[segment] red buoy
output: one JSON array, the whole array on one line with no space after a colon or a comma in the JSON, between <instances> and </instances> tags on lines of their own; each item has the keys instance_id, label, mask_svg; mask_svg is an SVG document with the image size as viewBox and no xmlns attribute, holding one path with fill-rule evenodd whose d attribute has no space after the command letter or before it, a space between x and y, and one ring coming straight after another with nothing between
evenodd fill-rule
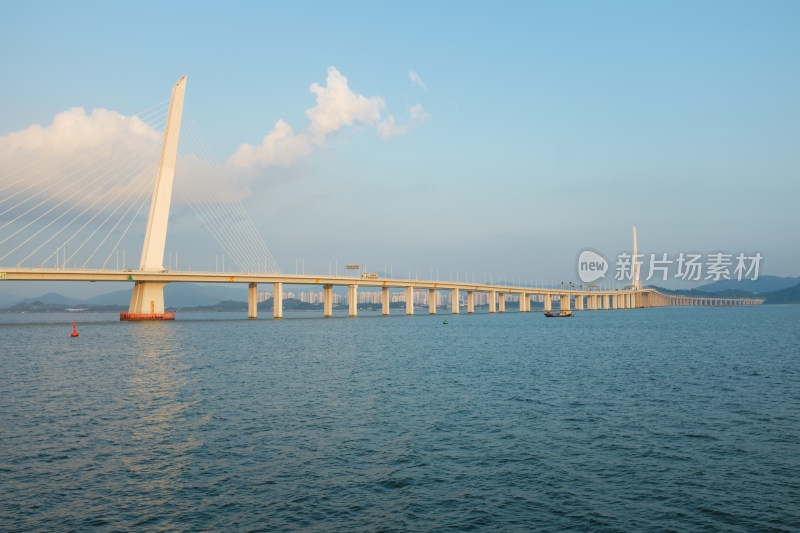
<instances>
[{"instance_id":1,"label":"red buoy","mask_svg":"<svg viewBox=\"0 0 800 533\"><path fill-rule=\"evenodd\" d=\"M79 335L76 328L76 321L77 320L73 319L73 326L72 324L73 329L71 335L71 337L75 337L79 336Z\"/></svg>"}]
</instances>

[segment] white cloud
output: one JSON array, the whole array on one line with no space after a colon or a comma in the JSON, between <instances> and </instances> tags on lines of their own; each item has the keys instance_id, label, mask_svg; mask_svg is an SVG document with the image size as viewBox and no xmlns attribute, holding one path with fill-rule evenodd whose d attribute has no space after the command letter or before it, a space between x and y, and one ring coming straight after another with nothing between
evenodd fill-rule
<instances>
[{"instance_id":1,"label":"white cloud","mask_svg":"<svg viewBox=\"0 0 800 533\"><path fill-rule=\"evenodd\" d=\"M132 188L128 194L138 196L138 187L132 187L141 178L151 181L154 174L163 133L158 130L166 114L166 106L145 122L137 116L127 116L105 109L95 109L88 113L83 108L73 108L56 115L50 125L35 125L0 137L0 200L21 189L38 190L45 194L67 186L81 198L81 203L93 202L116 186L130 184ZM241 144L224 165L198 161L181 151L176 169L179 184L186 171L197 172L196 164L236 181L238 190L247 192L257 169L272 166L289 167L309 154L337 131L359 124L373 128L380 137L388 139L406 134L429 117L420 104L408 108L408 119L399 124L393 115L382 115L386 106L384 99L378 96L368 97L351 90L347 78L334 67L329 67L324 87L317 83L310 84L309 91L315 95L315 104L304 112L309 122L304 128L297 130L283 120L277 121L259 145ZM112 173L116 176L116 185L108 178ZM37 175L28 172L35 167ZM85 182L86 192L81 188Z\"/></svg>"},{"instance_id":2,"label":"white cloud","mask_svg":"<svg viewBox=\"0 0 800 533\"><path fill-rule=\"evenodd\" d=\"M417 85L424 90L428 90L425 84L421 79L417 73L413 71L409 71L409 77L412 83L416 84Z\"/></svg>"},{"instance_id":3,"label":"white cloud","mask_svg":"<svg viewBox=\"0 0 800 533\"><path fill-rule=\"evenodd\" d=\"M40 155L52 155L62 153L75 153L101 149L117 142L123 142L131 147L144 143L147 144L160 141L161 134L145 124L136 116L128 117L103 109L94 109L90 116L81 108L73 108L56 115L51 125L46 127L36 124L18 132L13 132L0 138L0 161L7 162L10 158L34 155L41 150Z\"/></svg>"},{"instance_id":4,"label":"white cloud","mask_svg":"<svg viewBox=\"0 0 800 533\"><path fill-rule=\"evenodd\" d=\"M51 125L45 126L35 124L23 130L0 137L0 187L6 200L13 194L27 190L39 192L39 198L74 197L75 202L86 204L97 202L99 198L116 187L114 194L122 187L133 186L143 171L152 171L157 159L162 134L135 116L127 117L106 109L94 109L89 115L81 108L73 108L56 115Z\"/></svg>"},{"instance_id":5,"label":"white cloud","mask_svg":"<svg viewBox=\"0 0 800 533\"><path fill-rule=\"evenodd\" d=\"M423 108L421 104L416 104L409 109L409 122L403 126L398 125L393 115L389 115L388 117L378 124L377 130L379 135L386 139L406 134L412 129L424 122L430 116Z\"/></svg>"},{"instance_id":6,"label":"white cloud","mask_svg":"<svg viewBox=\"0 0 800 533\"><path fill-rule=\"evenodd\" d=\"M305 112L311 123L309 129L315 137L324 139L324 136L346 125L351 126L355 120L370 124L375 124L380 118L380 110L385 107L384 99L377 97L367 98L351 91L347 83L347 78L340 73L333 67L328 67L327 88L320 87L317 83L312 83L309 90L317 95L317 105Z\"/></svg>"},{"instance_id":7,"label":"white cloud","mask_svg":"<svg viewBox=\"0 0 800 533\"><path fill-rule=\"evenodd\" d=\"M146 203L154 181L162 134L137 117L127 117L106 109L95 109L89 114L79 107L57 114L49 126L33 125L23 130L0 137L0 226L2 230L0 259L5 264L51 265L57 247L70 248L69 264L84 264L89 261L100 261L93 266L100 266L116 244L121 242L134 217Z\"/></svg>"},{"instance_id":8,"label":"white cloud","mask_svg":"<svg viewBox=\"0 0 800 533\"><path fill-rule=\"evenodd\" d=\"M404 126L397 126L394 116L390 115L378 125L377 131L380 136L384 138L390 138L406 134L408 131L408 127Z\"/></svg>"},{"instance_id":9,"label":"white cloud","mask_svg":"<svg viewBox=\"0 0 800 533\"><path fill-rule=\"evenodd\" d=\"M227 162L234 167L247 168L254 166L281 165L289 165L298 158L308 155L311 150L311 138L307 132L295 133L292 127L283 120L279 120L272 129L264 138L260 146L255 146L248 144L242 144Z\"/></svg>"},{"instance_id":10,"label":"white cloud","mask_svg":"<svg viewBox=\"0 0 800 533\"><path fill-rule=\"evenodd\" d=\"M417 104L412 106L410 110L410 115L412 123L416 126L416 125L420 124L429 118L430 115L424 110L421 104Z\"/></svg>"},{"instance_id":11,"label":"white cloud","mask_svg":"<svg viewBox=\"0 0 800 533\"><path fill-rule=\"evenodd\" d=\"M328 67L327 86L323 87L315 82L310 85L310 91L316 95L316 105L304 112L310 121L309 126L296 133L292 127L283 120L279 120L258 146L243 143L228 161L229 165L241 169L249 169L274 165L285 166L310 153L313 147L321 145L329 134L358 122L373 126L379 122L381 111L386 105L381 97L366 97L352 91L348 85L347 78L334 67Z\"/></svg>"}]
</instances>

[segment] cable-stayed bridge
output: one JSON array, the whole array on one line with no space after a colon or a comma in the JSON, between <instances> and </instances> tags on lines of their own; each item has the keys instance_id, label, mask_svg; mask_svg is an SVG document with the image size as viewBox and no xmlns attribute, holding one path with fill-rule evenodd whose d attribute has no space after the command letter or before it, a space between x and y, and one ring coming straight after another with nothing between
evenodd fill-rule
<instances>
[{"instance_id":1,"label":"cable-stayed bridge","mask_svg":"<svg viewBox=\"0 0 800 533\"><path fill-rule=\"evenodd\" d=\"M389 315L390 290L404 290L407 314L413 314L414 291L428 291L429 313L436 313L437 291L450 291L451 313L459 313L460 292L466 293L466 312L475 312L475 293L488 293L489 312L505 312L506 294L518 295L520 312L530 311L532 297L541 297L548 312L555 297L562 309L589 310L686 305L759 305L760 299L697 298L666 295L640 285L635 271L633 285L623 290L586 290L569 287L558 289L517 285L446 282L388 278L366 273L362 276L283 275L228 179L191 122L183 128L183 104L187 78L183 77L174 87L170 99L129 118L97 109L90 118L75 109L58 116L51 129L33 128L10 138L0 168L0 280L127 281L134 283L129 311L120 315L123 320L172 319L175 314L165 312L163 288L166 283L183 282L249 283L249 316L255 319L258 283L273 283L274 318L281 318L283 284L322 285L325 316L332 316L333 286L347 286L350 316L356 316L358 287L381 287L382 314ZM177 255L164 269L164 254L173 190L201 221L238 271L234 272L179 272ZM143 246L138 268L127 267L126 249ZM143 244L131 230L144 223L145 213L147 218Z\"/></svg>"}]
</instances>

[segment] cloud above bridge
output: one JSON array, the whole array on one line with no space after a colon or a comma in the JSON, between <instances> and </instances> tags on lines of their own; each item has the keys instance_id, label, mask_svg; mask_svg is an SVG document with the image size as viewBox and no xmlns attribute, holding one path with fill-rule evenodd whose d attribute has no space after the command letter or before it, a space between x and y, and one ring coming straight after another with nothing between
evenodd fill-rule
<instances>
[{"instance_id":1,"label":"cloud above bridge","mask_svg":"<svg viewBox=\"0 0 800 533\"><path fill-rule=\"evenodd\" d=\"M50 125L35 125L0 137L0 213L23 212L28 216L28 205L52 205L66 198L74 203L98 209L107 202L126 198L138 201L144 191L151 191L168 107L164 103L137 116L126 116L111 110L74 108L57 114ZM346 77L334 67L329 67L325 84L312 83L308 89L315 97L315 104L304 112L309 121L302 129L296 130L284 120L278 120L259 145L241 144L225 163L201 160L205 146L187 148L183 135L176 172L176 201L180 203L203 192L196 176L202 174L218 174L234 184L240 198L248 197L259 173L266 167L289 167L325 143L335 133L358 125L372 128L379 137L387 139L407 134L430 116L419 103L409 108L407 118L399 124L394 115L385 113L386 103L380 96L368 97L351 90ZM193 176L191 186L183 184L185 175ZM190 153L198 147L200 152Z\"/></svg>"},{"instance_id":2,"label":"cloud above bridge","mask_svg":"<svg viewBox=\"0 0 800 533\"><path fill-rule=\"evenodd\" d=\"M393 115L382 118L382 113L386 106L384 99L378 96L366 97L351 90L347 78L334 67L329 67L325 87L315 82L310 85L310 92L316 95L316 105L305 111L310 123L300 131L296 131L285 121L279 120L264 138L260 145L242 144L227 161L228 166L240 169L251 169L270 166L288 166L300 158L307 156L314 148L323 144L329 135L345 127L361 124L375 128L378 135L384 138L389 138L405 134L426 120L429 116L419 104L411 107L409 122L403 126L398 125Z\"/></svg>"},{"instance_id":3,"label":"cloud above bridge","mask_svg":"<svg viewBox=\"0 0 800 533\"><path fill-rule=\"evenodd\" d=\"M73 108L56 115L49 126L34 124L23 130L0 137L0 213L8 213L8 206L17 204L18 210L25 206L19 203L23 197L32 205L51 203L74 197L74 203L94 204L111 191L116 196L134 195L138 188L130 186L146 173L151 183L154 168L157 161L162 134L136 116L125 116L113 111L98 108L89 113L81 108Z\"/></svg>"},{"instance_id":4,"label":"cloud above bridge","mask_svg":"<svg viewBox=\"0 0 800 533\"><path fill-rule=\"evenodd\" d=\"M83 108L73 108L56 115L51 125L45 127L35 124L23 130L0 137L0 161L7 162L12 159L43 152L49 155L66 154L75 155L94 150L105 150L111 144L121 142L132 148L137 147L143 143L147 144L161 141L161 134L146 124L138 116L125 116L115 112L102 109L95 109L88 115Z\"/></svg>"},{"instance_id":5,"label":"cloud above bridge","mask_svg":"<svg viewBox=\"0 0 800 533\"><path fill-rule=\"evenodd\" d=\"M35 125L0 137L0 258L16 264L53 265L54 257L69 249L69 255L55 260L65 264L98 261L105 265L124 240L140 215L146 216L157 168L168 105L163 103L138 115L126 116L111 110L74 108L57 114L50 125ZM324 144L336 133L358 125L374 129L377 135L386 139L407 133L429 117L420 104L410 107L408 119L398 124L394 116L385 112L385 100L377 96L368 97L351 90L346 77L333 67L329 67L325 84L311 83L310 90L317 102L304 112L309 122L298 131L283 120L277 121L259 145L242 144L225 163L216 162L189 122L183 127L176 168L171 216L181 217L191 209L210 229L220 225L252 227L239 201L251 195L264 168L277 166L288 167Z\"/></svg>"}]
</instances>

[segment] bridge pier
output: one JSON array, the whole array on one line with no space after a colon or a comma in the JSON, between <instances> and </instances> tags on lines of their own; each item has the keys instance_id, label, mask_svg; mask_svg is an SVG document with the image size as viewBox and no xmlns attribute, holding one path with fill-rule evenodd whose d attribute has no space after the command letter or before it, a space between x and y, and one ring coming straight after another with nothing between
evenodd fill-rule
<instances>
[{"instance_id":1,"label":"bridge pier","mask_svg":"<svg viewBox=\"0 0 800 533\"><path fill-rule=\"evenodd\" d=\"M467 313L469 314L473 314L474 312L474 292L472 291L468 291L467 294Z\"/></svg>"},{"instance_id":2,"label":"bridge pier","mask_svg":"<svg viewBox=\"0 0 800 533\"><path fill-rule=\"evenodd\" d=\"M543 297L544 297L543 302L544 311L546 312L548 311L552 311L552 295L550 294L544 294Z\"/></svg>"},{"instance_id":3,"label":"bridge pier","mask_svg":"<svg viewBox=\"0 0 800 533\"><path fill-rule=\"evenodd\" d=\"M451 290L451 314L459 314L459 289L456 288Z\"/></svg>"},{"instance_id":4,"label":"bridge pier","mask_svg":"<svg viewBox=\"0 0 800 533\"><path fill-rule=\"evenodd\" d=\"M283 309L282 286L282 282L274 282L273 285L273 318L283 318Z\"/></svg>"},{"instance_id":5,"label":"bridge pier","mask_svg":"<svg viewBox=\"0 0 800 533\"><path fill-rule=\"evenodd\" d=\"M408 286L405 288L406 296L406 303L405 301L406 309L406 315L414 315L414 286Z\"/></svg>"},{"instance_id":6,"label":"bridge pier","mask_svg":"<svg viewBox=\"0 0 800 533\"><path fill-rule=\"evenodd\" d=\"M357 285L352 284L348 286L348 295L349 317L357 317Z\"/></svg>"},{"instance_id":7,"label":"bridge pier","mask_svg":"<svg viewBox=\"0 0 800 533\"><path fill-rule=\"evenodd\" d=\"M257 319L257 283L249 283L248 288L248 319Z\"/></svg>"},{"instance_id":8,"label":"bridge pier","mask_svg":"<svg viewBox=\"0 0 800 533\"><path fill-rule=\"evenodd\" d=\"M583 295L579 294L576 294L574 298L575 298L575 309L576 311L580 311L584 310L584 299Z\"/></svg>"},{"instance_id":9,"label":"bridge pier","mask_svg":"<svg viewBox=\"0 0 800 533\"><path fill-rule=\"evenodd\" d=\"M569 311L570 309L570 295L568 294L561 294L560 297L560 309L563 311Z\"/></svg>"},{"instance_id":10,"label":"bridge pier","mask_svg":"<svg viewBox=\"0 0 800 533\"><path fill-rule=\"evenodd\" d=\"M174 312L165 313L164 304L163 289L167 282L152 282L136 281L134 287L128 313L120 313L120 320L130 321L137 320L174 320Z\"/></svg>"},{"instance_id":11,"label":"bridge pier","mask_svg":"<svg viewBox=\"0 0 800 533\"><path fill-rule=\"evenodd\" d=\"M488 303L489 305L489 313L495 313L496 311L496 297L497 291L493 290L492 289L489 293Z\"/></svg>"},{"instance_id":12,"label":"bridge pier","mask_svg":"<svg viewBox=\"0 0 800 533\"><path fill-rule=\"evenodd\" d=\"M333 298L332 297L332 285L326 283L323 287L323 317L332 317Z\"/></svg>"},{"instance_id":13,"label":"bridge pier","mask_svg":"<svg viewBox=\"0 0 800 533\"><path fill-rule=\"evenodd\" d=\"M499 299L498 305L500 314L505 312L505 299L506 293L502 292L501 291L498 295L498 301Z\"/></svg>"},{"instance_id":14,"label":"bridge pier","mask_svg":"<svg viewBox=\"0 0 800 533\"><path fill-rule=\"evenodd\" d=\"M428 298L429 314L436 314L436 289L428 289Z\"/></svg>"},{"instance_id":15,"label":"bridge pier","mask_svg":"<svg viewBox=\"0 0 800 533\"><path fill-rule=\"evenodd\" d=\"M381 295L382 311L382 315L387 316L390 314L390 296L388 287L382 287Z\"/></svg>"}]
</instances>

